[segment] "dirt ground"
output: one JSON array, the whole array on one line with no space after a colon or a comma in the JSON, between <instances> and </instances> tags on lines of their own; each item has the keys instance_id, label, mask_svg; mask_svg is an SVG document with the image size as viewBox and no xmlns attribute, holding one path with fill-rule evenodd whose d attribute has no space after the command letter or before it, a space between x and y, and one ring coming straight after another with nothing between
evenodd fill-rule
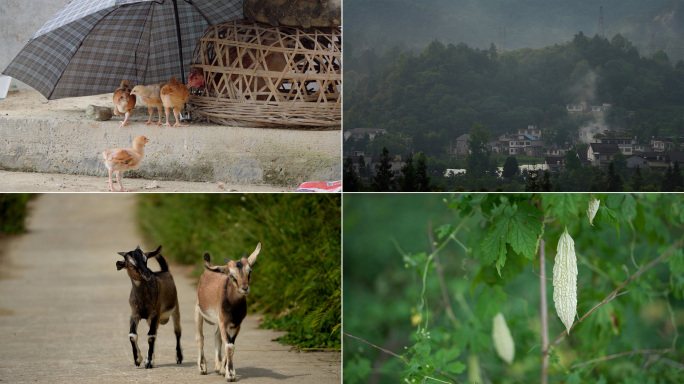
<instances>
[{"instance_id":1,"label":"dirt ground","mask_svg":"<svg viewBox=\"0 0 684 384\"><path fill-rule=\"evenodd\" d=\"M171 266L178 292L181 316L184 362L180 365L175 364L175 343L171 321L158 329L154 369L134 367L128 332L130 280L124 272L116 270L115 263L121 257L115 252L131 250L143 241L135 230L134 215L135 196L130 194L45 194L32 201L27 234L0 241L0 346L0 382L99 383L142 382L186 383L190 382L213 383L225 382L224 378L216 374L200 375L196 364L198 355L193 316L195 290L194 281L187 277L187 267ZM330 352L298 353L272 340L283 333L258 328L259 316L251 313L245 320L236 342L235 365L239 383L339 383L341 379L340 354ZM213 362L213 328L205 323L205 356ZM141 321L138 334L144 335L149 327ZM143 355L148 350L145 342L140 344Z\"/></svg>"},{"instance_id":2,"label":"dirt ground","mask_svg":"<svg viewBox=\"0 0 684 384\"><path fill-rule=\"evenodd\" d=\"M0 190L6 192L109 192L107 177L50 173L6 171L0 171ZM125 172L122 181L124 187L132 192L153 192L157 193L172 192L282 192L293 191L282 187L267 185L251 185L216 183L154 180L134 178L127 178ZM114 175L114 189L118 188Z\"/></svg>"}]
</instances>

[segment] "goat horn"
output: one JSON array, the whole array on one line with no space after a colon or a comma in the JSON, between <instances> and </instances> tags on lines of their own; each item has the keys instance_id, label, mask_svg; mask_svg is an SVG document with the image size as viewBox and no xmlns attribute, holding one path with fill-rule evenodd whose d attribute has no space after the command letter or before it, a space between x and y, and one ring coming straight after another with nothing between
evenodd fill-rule
<instances>
[{"instance_id":1,"label":"goat horn","mask_svg":"<svg viewBox=\"0 0 684 384\"><path fill-rule=\"evenodd\" d=\"M125 258L126 254L126 252L117 252L118 254Z\"/></svg>"}]
</instances>

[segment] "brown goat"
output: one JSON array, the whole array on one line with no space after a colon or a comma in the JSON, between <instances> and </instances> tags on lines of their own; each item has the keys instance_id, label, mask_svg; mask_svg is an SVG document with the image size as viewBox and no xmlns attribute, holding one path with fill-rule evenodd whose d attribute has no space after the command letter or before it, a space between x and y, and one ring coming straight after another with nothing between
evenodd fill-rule
<instances>
[{"instance_id":1,"label":"brown goat","mask_svg":"<svg viewBox=\"0 0 684 384\"><path fill-rule=\"evenodd\" d=\"M140 319L146 319L149 325L148 340L149 348L147 357L145 361L145 368L152 368L154 364L154 345L159 324L166 324L171 316L173 318L176 341L177 365L182 363L182 353L180 344L181 330L179 306L175 284L164 257L160 254L162 246L159 246L154 252L143 253L139 247L129 252L117 252L124 257L124 261L116 261L117 270L126 269L132 283L132 287L129 300L131 310L129 338L132 346L134 362L137 367L142 363L141 353L137 343L138 338L137 330ZM161 268L160 272L153 272L147 266L147 259L155 256Z\"/></svg>"},{"instance_id":2,"label":"brown goat","mask_svg":"<svg viewBox=\"0 0 684 384\"><path fill-rule=\"evenodd\" d=\"M233 260L225 259L227 264L223 266L216 266L212 265L209 253L204 253L205 270L200 279L197 290L197 304L195 308L195 321L197 332L196 340L199 352L198 366L201 374L207 374L206 362L203 351L204 342L203 327L204 321L212 325L218 325L215 335L216 354L215 363L215 370L231 382L236 380L236 374L233 365L234 344L242 322L247 312L246 296L250 290L249 283L252 265L254 264L261 249L261 243L259 243L254 251L247 259L244 254L240 260ZM222 344L226 344L223 359L221 356Z\"/></svg>"}]
</instances>

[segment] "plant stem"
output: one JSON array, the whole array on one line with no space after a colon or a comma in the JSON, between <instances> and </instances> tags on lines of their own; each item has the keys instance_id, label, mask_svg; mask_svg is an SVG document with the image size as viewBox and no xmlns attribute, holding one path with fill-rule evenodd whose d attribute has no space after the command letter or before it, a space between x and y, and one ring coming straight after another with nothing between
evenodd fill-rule
<instances>
[{"instance_id":1,"label":"plant stem","mask_svg":"<svg viewBox=\"0 0 684 384\"><path fill-rule=\"evenodd\" d=\"M541 324L542 357L541 376L541 384L547 384L548 380L548 374L547 376L549 350L548 347L548 316L547 309L546 286L545 255L545 243L543 239L540 239L540 255L539 259L540 269L540 302Z\"/></svg>"},{"instance_id":2,"label":"plant stem","mask_svg":"<svg viewBox=\"0 0 684 384\"><path fill-rule=\"evenodd\" d=\"M572 369L579 368L579 367L591 364L609 360L620 357L624 356L628 356L636 354L657 354L671 352L671 349L657 349L653 350L641 350L629 351L607 356L591 360L581 363L573 365L569 368Z\"/></svg>"},{"instance_id":3,"label":"plant stem","mask_svg":"<svg viewBox=\"0 0 684 384\"><path fill-rule=\"evenodd\" d=\"M407 363L410 363L410 359L400 356L393 352L383 348L377 346L361 338L352 335L345 332L342 332L345 336L353 338L363 342L377 349L393 356L397 357L401 359ZM442 371L436 369L433 371L449 379L453 382L458 384L460 383L457 379L446 373ZM430 379L437 380L431 377L429 377Z\"/></svg>"},{"instance_id":4,"label":"plant stem","mask_svg":"<svg viewBox=\"0 0 684 384\"><path fill-rule=\"evenodd\" d=\"M435 254L435 262L434 262L438 276L442 292L442 296L445 303L446 311L447 315L452 322L456 323L457 321L452 308L448 294L445 282L443 275L443 269L441 264L439 258L438 254ZM437 251L436 250L436 246L434 242L434 238L432 232L432 225L430 220L428 223L428 235L431 247L433 252Z\"/></svg>"},{"instance_id":5,"label":"plant stem","mask_svg":"<svg viewBox=\"0 0 684 384\"><path fill-rule=\"evenodd\" d=\"M628 284L643 274L649 269L665 260L668 257L674 252L681 247L683 241L679 240L672 245L667 251L655 259L631 276L621 284L602 301L595 306L571 326L570 330L574 328L578 323L582 321L597 309L616 297L620 295L617 294ZM559 344L564 338L567 333L564 329L550 344L548 348L552 348Z\"/></svg>"}]
</instances>

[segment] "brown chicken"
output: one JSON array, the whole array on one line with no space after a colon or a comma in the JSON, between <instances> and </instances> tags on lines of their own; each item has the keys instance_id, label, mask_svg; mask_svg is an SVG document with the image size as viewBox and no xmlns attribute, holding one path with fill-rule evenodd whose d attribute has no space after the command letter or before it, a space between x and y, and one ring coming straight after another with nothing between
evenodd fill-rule
<instances>
[{"instance_id":1,"label":"brown chicken","mask_svg":"<svg viewBox=\"0 0 684 384\"><path fill-rule=\"evenodd\" d=\"M114 114L118 116L125 116L124 121L121 123L120 128L128 124L127 120L129 117L131 112L134 108L136 103L136 99L135 95L131 95L131 91L130 84L129 80L123 80L121 83L119 88L115 91L113 95L114 109Z\"/></svg>"},{"instance_id":2,"label":"brown chicken","mask_svg":"<svg viewBox=\"0 0 684 384\"><path fill-rule=\"evenodd\" d=\"M179 80L173 76L166 85L162 87L160 92L163 105L165 110L166 120L165 126L171 126L169 122L169 109L173 108L174 115L176 123L173 125L174 127L183 126L188 126L184 124L180 124L179 117L180 112L189 98L190 93L189 90L190 87L201 87L204 83L204 78L195 76L195 71L189 75L187 86L183 85Z\"/></svg>"},{"instance_id":3,"label":"brown chicken","mask_svg":"<svg viewBox=\"0 0 684 384\"><path fill-rule=\"evenodd\" d=\"M148 106L149 118L145 125L148 125L152 123L152 118L154 107L156 107L158 111L158 116L159 120L155 125L162 125L162 109L163 105L160 94L161 88L167 84L163 83L146 85L136 85L132 90L130 94L136 96L137 105Z\"/></svg>"},{"instance_id":4,"label":"brown chicken","mask_svg":"<svg viewBox=\"0 0 684 384\"><path fill-rule=\"evenodd\" d=\"M109 171L109 180L108 180L110 191L114 191L112 177L113 172L117 171L117 181L119 185L119 191L126 191L122 184L122 172L126 170L131 170L138 169L144 156L144 146L150 140L143 136L139 136L134 139L133 148L118 148L105 150L102 154L103 156L105 165Z\"/></svg>"}]
</instances>

